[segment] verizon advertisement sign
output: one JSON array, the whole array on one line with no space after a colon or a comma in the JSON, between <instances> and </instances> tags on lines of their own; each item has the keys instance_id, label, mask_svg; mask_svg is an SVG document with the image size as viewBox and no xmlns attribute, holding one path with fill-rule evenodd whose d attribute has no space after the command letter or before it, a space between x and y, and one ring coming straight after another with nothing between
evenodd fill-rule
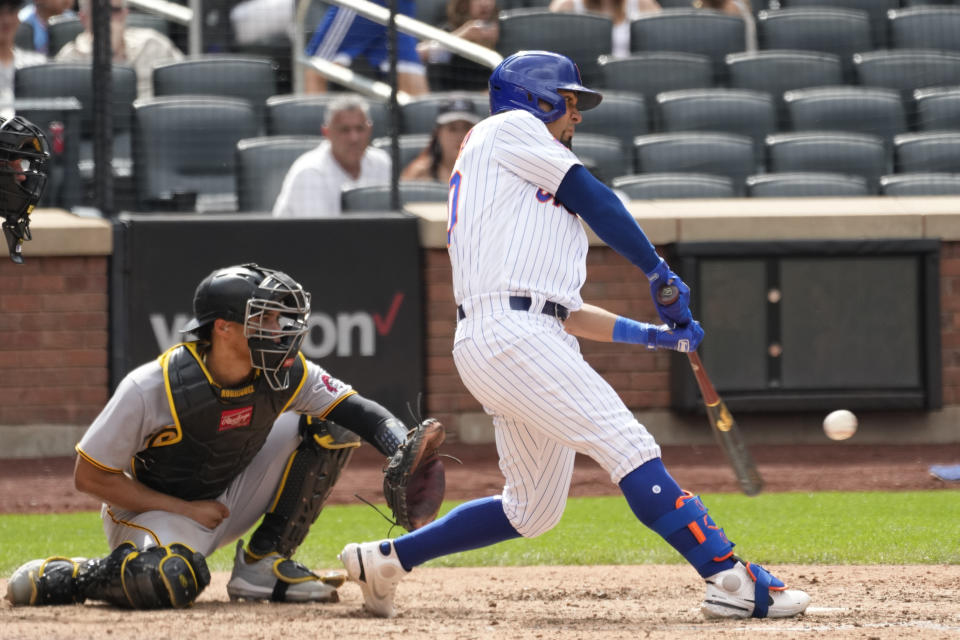
<instances>
[{"instance_id":1,"label":"verizon advertisement sign","mask_svg":"<svg viewBox=\"0 0 960 640\"><path fill-rule=\"evenodd\" d=\"M190 216L124 215L115 224L115 248L111 276L111 377L114 388L126 373L184 339L180 331L191 316L193 293L197 283L213 269L249 261L285 271L312 293L311 329L302 346L303 353L366 396L379 401L404 420L409 420L408 406L415 406L423 381L422 290L420 276L420 255L416 219L397 214L306 220L236 214L231 216Z\"/></svg>"}]
</instances>

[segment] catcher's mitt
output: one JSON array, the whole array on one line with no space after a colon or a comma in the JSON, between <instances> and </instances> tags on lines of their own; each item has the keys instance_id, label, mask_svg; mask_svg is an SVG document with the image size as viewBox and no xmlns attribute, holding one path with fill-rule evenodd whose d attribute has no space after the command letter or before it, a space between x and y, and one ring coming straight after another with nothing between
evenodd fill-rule
<instances>
[{"instance_id":1,"label":"catcher's mitt","mask_svg":"<svg viewBox=\"0 0 960 640\"><path fill-rule=\"evenodd\" d=\"M411 532L431 522L436 518L445 493L445 475L444 466L437 452L445 437L444 426L437 420L428 418L408 431L406 440L388 461L384 471L383 494L397 524Z\"/></svg>"}]
</instances>

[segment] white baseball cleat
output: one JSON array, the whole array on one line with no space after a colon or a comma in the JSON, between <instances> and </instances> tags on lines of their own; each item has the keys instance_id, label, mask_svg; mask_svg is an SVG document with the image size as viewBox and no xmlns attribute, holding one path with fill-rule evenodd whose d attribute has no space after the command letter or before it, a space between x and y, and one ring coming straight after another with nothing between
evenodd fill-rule
<instances>
[{"instance_id":1,"label":"white baseball cleat","mask_svg":"<svg viewBox=\"0 0 960 640\"><path fill-rule=\"evenodd\" d=\"M402 578L409 573L402 567L391 540L387 539L381 541L362 543L349 543L338 556L345 568L349 579L358 583L363 593L365 606L370 612L379 617L390 618L395 616L394 598L397 586ZM382 549L386 547L386 554Z\"/></svg>"},{"instance_id":2,"label":"white baseball cleat","mask_svg":"<svg viewBox=\"0 0 960 640\"><path fill-rule=\"evenodd\" d=\"M732 568L713 575L706 579L706 596L700 608L706 618L742 618L757 617L782 618L795 616L804 612L811 600L809 595L802 590L787 590L782 581L773 576L759 565L744 562L738 559L736 565Z\"/></svg>"},{"instance_id":3,"label":"white baseball cleat","mask_svg":"<svg viewBox=\"0 0 960 640\"><path fill-rule=\"evenodd\" d=\"M319 576L301 564L275 553L263 557L251 563L246 562L243 546L243 540L239 540L236 549L235 563L227 588L230 599L267 600L282 602L338 602L339 598L336 587L344 582L342 572L337 580L335 576Z\"/></svg>"},{"instance_id":4,"label":"white baseball cleat","mask_svg":"<svg viewBox=\"0 0 960 640\"><path fill-rule=\"evenodd\" d=\"M14 606L29 606L47 604L62 604L75 601L73 597L73 578L79 566L88 560L84 558L71 558L55 556L48 558L29 561L15 570L8 582L5 598ZM57 577L51 582L41 584L41 576L56 573Z\"/></svg>"}]
</instances>

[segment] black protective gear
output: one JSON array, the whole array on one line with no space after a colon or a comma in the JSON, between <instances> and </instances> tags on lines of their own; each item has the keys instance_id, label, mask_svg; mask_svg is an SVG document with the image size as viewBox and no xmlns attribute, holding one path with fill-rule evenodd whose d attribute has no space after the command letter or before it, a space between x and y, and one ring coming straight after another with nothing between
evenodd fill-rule
<instances>
[{"instance_id":1,"label":"black protective gear","mask_svg":"<svg viewBox=\"0 0 960 640\"><path fill-rule=\"evenodd\" d=\"M43 132L31 122L20 116L7 119L0 116L0 213L3 217L2 226L11 259L18 264L23 262L21 251L23 242L31 239L29 216L42 196L47 182L50 153Z\"/></svg>"},{"instance_id":2,"label":"black protective gear","mask_svg":"<svg viewBox=\"0 0 960 640\"><path fill-rule=\"evenodd\" d=\"M334 423L302 415L300 421L301 444L291 455L273 503L251 538L249 549L255 555L262 556L275 552L289 558L304 540L311 526L315 522L340 475L355 450L361 443L359 437Z\"/></svg>"},{"instance_id":3,"label":"black protective gear","mask_svg":"<svg viewBox=\"0 0 960 640\"><path fill-rule=\"evenodd\" d=\"M250 348L252 366L260 369L274 391L289 387L289 368L293 363L308 328L307 323L310 313L310 294L298 283L285 273L248 263L215 270L200 282L194 296L194 316L181 331L192 332L213 322L218 318L242 324ZM279 312L279 323L269 327L263 321L267 312Z\"/></svg>"},{"instance_id":4,"label":"black protective gear","mask_svg":"<svg viewBox=\"0 0 960 640\"><path fill-rule=\"evenodd\" d=\"M345 427L376 447L379 452L388 457L392 456L406 439L407 429L405 425L383 406L376 402L355 393L344 398L326 415L327 419Z\"/></svg>"},{"instance_id":5,"label":"black protective gear","mask_svg":"<svg viewBox=\"0 0 960 640\"><path fill-rule=\"evenodd\" d=\"M81 603L88 599L105 601L118 606L136 609L177 608L189 607L210 581L210 574L203 555L178 542L138 552L133 542L125 542L104 558L79 561L64 557L53 557L40 562L36 568L26 573L25 577L33 582L31 599L14 604L50 605Z\"/></svg>"}]
</instances>

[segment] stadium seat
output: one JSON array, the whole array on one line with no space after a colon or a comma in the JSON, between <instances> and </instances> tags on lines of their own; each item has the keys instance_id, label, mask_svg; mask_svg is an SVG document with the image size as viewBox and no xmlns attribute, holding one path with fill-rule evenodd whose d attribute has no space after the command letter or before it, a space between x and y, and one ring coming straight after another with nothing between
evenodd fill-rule
<instances>
[{"instance_id":1,"label":"stadium seat","mask_svg":"<svg viewBox=\"0 0 960 640\"><path fill-rule=\"evenodd\" d=\"M175 200L178 194L197 194L197 210L236 210L235 175L236 147L239 140L256 136L258 131L255 111L248 101L236 98L191 96L175 96L136 100L134 104L133 131L133 172L139 206L146 211L168 208L170 200Z\"/></svg>"},{"instance_id":2,"label":"stadium seat","mask_svg":"<svg viewBox=\"0 0 960 640\"><path fill-rule=\"evenodd\" d=\"M896 50L881 50L856 54L853 59L859 83L863 85L887 87L901 91L908 110L910 110L913 92L917 89L955 85L960 85L960 52L914 49L900 49Z\"/></svg>"},{"instance_id":3,"label":"stadium seat","mask_svg":"<svg viewBox=\"0 0 960 640\"><path fill-rule=\"evenodd\" d=\"M277 93L277 81L272 61L266 58L243 57L227 54L209 54L204 56L154 66L152 74L154 96L192 95L219 96L244 99L250 102L260 123L264 123L265 101Z\"/></svg>"},{"instance_id":4,"label":"stadium seat","mask_svg":"<svg viewBox=\"0 0 960 640\"><path fill-rule=\"evenodd\" d=\"M883 141L880 137L867 134L828 132L823 133L801 132L776 134L767 137L768 172L830 172L861 176L866 179L868 190L876 191L880 176L888 173L888 158Z\"/></svg>"},{"instance_id":5,"label":"stadium seat","mask_svg":"<svg viewBox=\"0 0 960 640\"><path fill-rule=\"evenodd\" d=\"M390 211L390 185L378 185L349 188L341 192L342 213L379 212ZM409 202L446 202L449 195L449 186L443 183L432 182L404 181L399 183L399 194L401 206Z\"/></svg>"},{"instance_id":6,"label":"stadium seat","mask_svg":"<svg viewBox=\"0 0 960 640\"><path fill-rule=\"evenodd\" d=\"M49 98L69 96L75 97L81 102L79 168L83 180L93 179L93 88L91 80L91 64L84 62L49 62L44 64L17 69L14 77L15 95L19 98ZM112 106L114 175L129 178L132 160L131 149L132 105L137 95L137 78L133 67L116 64L112 66L113 101ZM39 123L57 118L53 115L46 117L34 111L33 116Z\"/></svg>"},{"instance_id":7,"label":"stadium seat","mask_svg":"<svg viewBox=\"0 0 960 640\"><path fill-rule=\"evenodd\" d=\"M896 196L949 195L960 195L960 173L907 173L882 176L880 183L880 190L883 195Z\"/></svg>"},{"instance_id":8,"label":"stadium seat","mask_svg":"<svg viewBox=\"0 0 960 640\"><path fill-rule=\"evenodd\" d=\"M660 12L645 14L631 22L631 52L672 51L705 55L712 60L715 84L724 84L726 71L725 55L744 51L746 47L745 25L742 18L712 10L711 9L666 9Z\"/></svg>"},{"instance_id":9,"label":"stadium seat","mask_svg":"<svg viewBox=\"0 0 960 640\"><path fill-rule=\"evenodd\" d=\"M894 138L896 173L960 173L960 132L935 131L929 132L902 134Z\"/></svg>"},{"instance_id":10,"label":"stadium seat","mask_svg":"<svg viewBox=\"0 0 960 640\"><path fill-rule=\"evenodd\" d=\"M579 66L583 80L588 87L599 80L598 57L611 53L612 43L612 21L608 17L592 13L580 14L551 12L545 8L532 9L520 9L501 12L499 18L499 37L496 49L502 55L507 56L521 50L548 50L568 56Z\"/></svg>"},{"instance_id":11,"label":"stadium seat","mask_svg":"<svg viewBox=\"0 0 960 640\"><path fill-rule=\"evenodd\" d=\"M917 121L918 129L923 131L945 129L955 129L960 130L960 87L953 88L938 88L918 90L913 93L916 105Z\"/></svg>"},{"instance_id":12,"label":"stadium seat","mask_svg":"<svg viewBox=\"0 0 960 640\"><path fill-rule=\"evenodd\" d=\"M783 99L785 91L810 87L838 85L843 83L842 66L838 56L831 54L805 51L783 50L760 50L753 52L747 52L728 55L726 59L730 85L734 88L769 92L773 97L781 125L786 122L786 111Z\"/></svg>"},{"instance_id":13,"label":"stadium seat","mask_svg":"<svg viewBox=\"0 0 960 640\"><path fill-rule=\"evenodd\" d=\"M883 139L888 156L888 160L892 159L892 145L893 137L908 130L907 117L898 91L879 87L844 86L806 89L788 92L785 98L788 110L791 129L795 131L834 131L864 133L876 135Z\"/></svg>"},{"instance_id":14,"label":"stadium seat","mask_svg":"<svg viewBox=\"0 0 960 640\"><path fill-rule=\"evenodd\" d=\"M758 39L760 49L815 51L837 55L844 71L846 82L853 78L852 56L856 53L874 49L867 13L862 11L810 7L761 12L757 23Z\"/></svg>"},{"instance_id":15,"label":"stadium seat","mask_svg":"<svg viewBox=\"0 0 960 640\"><path fill-rule=\"evenodd\" d=\"M613 188L621 191L632 199L675 199L698 198L723 198L735 196L735 190L731 179L725 176L695 173L648 173L622 176L614 179L612 183Z\"/></svg>"},{"instance_id":16,"label":"stadium seat","mask_svg":"<svg viewBox=\"0 0 960 640\"><path fill-rule=\"evenodd\" d=\"M425 95L417 97L401 107L402 119L402 127L401 132L405 134L422 133L431 133L435 127L436 115L441 105L446 101L454 97L466 97L472 101L478 115L482 118L489 115L489 98L486 92L481 93L473 92L468 93L460 92L432 92Z\"/></svg>"},{"instance_id":17,"label":"stadium seat","mask_svg":"<svg viewBox=\"0 0 960 640\"><path fill-rule=\"evenodd\" d=\"M631 172L631 161L628 151L623 145L620 138L611 136L585 133L578 133L573 137L572 150L596 177L607 184L614 178Z\"/></svg>"},{"instance_id":18,"label":"stadium seat","mask_svg":"<svg viewBox=\"0 0 960 640\"><path fill-rule=\"evenodd\" d=\"M871 38L876 48L884 48L888 46L888 11L900 7L900 0L779 0L780 9L799 7L808 7L818 10L826 8L839 8L864 11L867 15L870 24Z\"/></svg>"},{"instance_id":19,"label":"stadium seat","mask_svg":"<svg viewBox=\"0 0 960 640\"><path fill-rule=\"evenodd\" d=\"M318 146L324 138L320 136L266 136L239 140L237 144L236 155L236 186L238 210L244 212L267 212L271 211L290 167L297 158Z\"/></svg>"},{"instance_id":20,"label":"stadium seat","mask_svg":"<svg viewBox=\"0 0 960 640\"><path fill-rule=\"evenodd\" d=\"M637 137L634 142L634 173L704 173L725 176L731 180L736 196L744 193L744 181L747 176L756 173L757 167L753 142L749 137L735 134L702 132L684 132L680 133L654 134Z\"/></svg>"},{"instance_id":21,"label":"stadium seat","mask_svg":"<svg viewBox=\"0 0 960 640\"><path fill-rule=\"evenodd\" d=\"M667 51L637 52L625 58L602 57L599 62L601 75L600 87L620 91L627 91L641 94L648 105L654 105L656 94L666 91L699 88L708 88L714 86L713 63L708 56L697 54Z\"/></svg>"},{"instance_id":22,"label":"stadium seat","mask_svg":"<svg viewBox=\"0 0 960 640\"><path fill-rule=\"evenodd\" d=\"M816 172L787 172L783 173L770 173L751 176L746 179L747 196L752 197L849 197L875 195L876 187L872 190L868 188L866 180L861 176L836 173Z\"/></svg>"},{"instance_id":23,"label":"stadium seat","mask_svg":"<svg viewBox=\"0 0 960 640\"><path fill-rule=\"evenodd\" d=\"M665 92L657 95L657 114L658 130L666 132L693 131L707 131L732 133L749 136L754 142L758 163L762 163L765 136L778 130L776 112L771 94L765 92L742 89L713 88Z\"/></svg>"},{"instance_id":24,"label":"stadium seat","mask_svg":"<svg viewBox=\"0 0 960 640\"><path fill-rule=\"evenodd\" d=\"M398 136L399 150L399 164L401 172L429 143L431 136L430 134L404 134ZM391 138L387 136L372 139L371 145L384 151L389 154L391 153Z\"/></svg>"},{"instance_id":25,"label":"stadium seat","mask_svg":"<svg viewBox=\"0 0 960 640\"><path fill-rule=\"evenodd\" d=\"M30 23L22 22L17 29L14 40L14 44L17 48L31 51L35 50L34 31L33 27Z\"/></svg>"},{"instance_id":26,"label":"stadium seat","mask_svg":"<svg viewBox=\"0 0 960 640\"><path fill-rule=\"evenodd\" d=\"M891 48L920 49L934 49L960 51L960 7L942 6L925 6L889 11L889 22L891 38Z\"/></svg>"},{"instance_id":27,"label":"stadium seat","mask_svg":"<svg viewBox=\"0 0 960 640\"><path fill-rule=\"evenodd\" d=\"M51 17L48 23L48 57L53 58L60 49L67 43L75 39L83 30L83 25L79 18L74 16L59 15Z\"/></svg>"},{"instance_id":28,"label":"stadium seat","mask_svg":"<svg viewBox=\"0 0 960 640\"><path fill-rule=\"evenodd\" d=\"M266 129L268 135L320 135L326 111L326 107L331 101L344 96L343 92L342 93L283 95L272 96L266 100ZM385 102L371 98L365 98L369 108L370 118L372 122L372 139L387 135L389 130L389 115L388 106Z\"/></svg>"},{"instance_id":29,"label":"stadium seat","mask_svg":"<svg viewBox=\"0 0 960 640\"><path fill-rule=\"evenodd\" d=\"M630 149L634 138L649 132L647 105L642 96L631 93L621 93L610 91L603 91L603 100L597 107L585 114L583 122L576 126L577 136L583 133L618 137L624 150Z\"/></svg>"}]
</instances>

